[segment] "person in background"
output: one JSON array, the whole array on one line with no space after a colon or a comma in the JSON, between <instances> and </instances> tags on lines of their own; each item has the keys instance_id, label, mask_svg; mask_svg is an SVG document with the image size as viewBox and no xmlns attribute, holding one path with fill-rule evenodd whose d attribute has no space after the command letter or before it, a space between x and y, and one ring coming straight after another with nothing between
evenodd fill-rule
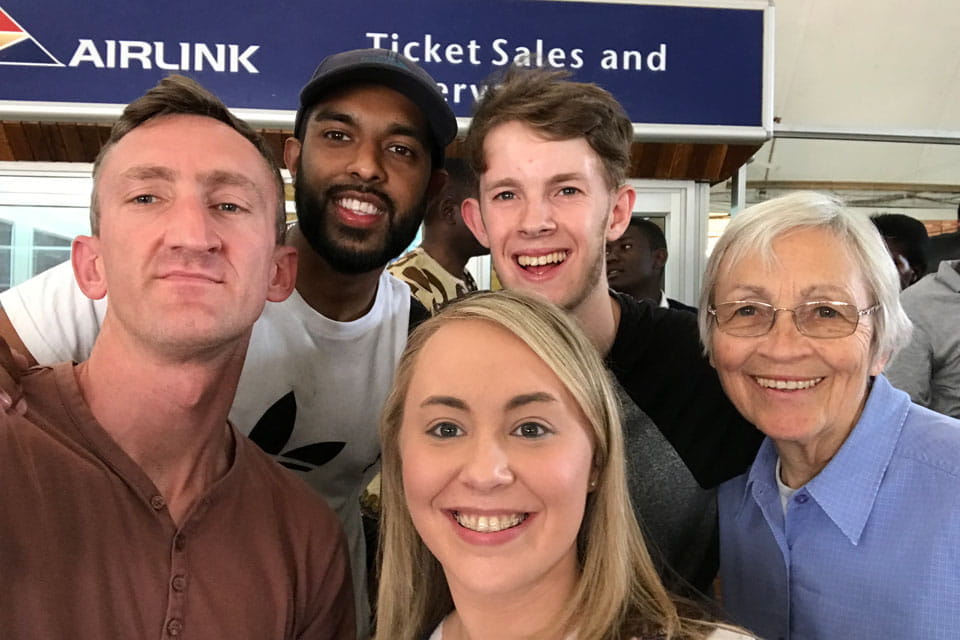
<instances>
[{"instance_id":1,"label":"person in background","mask_svg":"<svg viewBox=\"0 0 960 640\"><path fill-rule=\"evenodd\" d=\"M943 233L931 237L929 249L929 260L932 269L935 269L940 262L946 260L955 260L960 259L960 226L958 226L956 231L947 233ZM957 224L960 225L960 205L958 203L957 212Z\"/></svg>"},{"instance_id":2,"label":"person in background","mask_svg":"<svg viewBox=\"0 0 960 640\"><path fill-rule=\"evenodd\" d=\"M209 92L183 76L169 76L125 109L94 164L90 236L77 236L72 245L72 267L84 295L111 300L88 360L33 368L22 379L27 415L0 415L0 570L6 587L0 602L0 626L4 639L185 637L247 639L345 639L355 635L349 560L341 526L322 498L241 435L227 420L254 322L268 301L280 302L294 291L297 251L282 244L285 225L282 179L265 142Z\"/></svg>"},{"instance_id":3,"label":"person in background","mask_svg":"<svg viewBox=\"0 0 960 640\"><path fill-rule=\"evenodd\" d=\"M907 392L915 403L955 418L960 418L960 320L960 259L941 261L936 272L928 275L901 293L901 304L914 325L909 342L891 359L883 373L894 386Z\"/></svg>"},{"instance_id":4,"label":"person in background","mask_svg":"<svg viewBox=\"0 0 960 640\"><path fill-rule=\"evenodd\" d=\"M471 295L447 307L413 333L399 365L396 383L385 406L382 423L384 535L381 548L383 561L377 611L377 640L459 640L495 637L499 640L527 638L598 640L607 638L747 640L745 635L680 613L660 582L629 506L618 404L610 378L596 350L569 316L542 300L512 291Z\"/></svg>"},{"instance_id":5,"label":"person in background","mask_svg":"<svg viewBox=\"0 0 960 640\"><path fill-rule=\"evenodd\" d=\"M606 250L607 278L611 288L629 295L638 300L645 299L651 300L661 307L687 311L696 313L696 309L671 298L667 298L661 287L664 269L668 256L665 237L661 228L650 220L634 216L626 230L618 239L608 242Z\"/></svg>"},{"instance_id":6,"label":"person in background","mask_svg":"<svg viewBox=\"0 0 960 640\"><path fill-rule=\"evenodd\" d=\"M733 218L708 260L700 303L700 331L705 347L731 400L766 437L749 472L719 487L722 589L724 606L734 621L762 637L807 640L830 638L955 638L960 627L960 553L960 422L911 403L907 394L892 387L880 371L909 335L910 322L900 306L898 277L879 234L870 223L827 195L799 192L749 207Z\"/></svg>"},{"instance_id":7,"label":"person in background","mask_svg":"<svg viewBox=\"0 0 960 640\"><path fill-rule=\"evenodd\" d=\"M433 314L441 305L478 289L474 279L466 267L468 260L475 256L485 255L490 251L478 242L463 221L460 212L462 200L476 195L476 178L469 166L463 159L448 158L444 166L448 174L447 186L428 204L423 224L423 239L420 246L402 256L388 267L389 273L409 284L412 294Z\"/></svg>"},{"instance_id":8,"label":"person in background","mask_svg":"<svg viewBox=\"0 0 960 640\"><path fill-rule=\"evenodd\" d=\"M693 595L710 590L718 563L716 503L711 487L746 470L762 438L726 399L715 372L703 355L693 314L669 309L610 290L606 279L605 246L620 236L629 223L636 193L626 181L633 131L629 117L611 94L595 85L569 81L563 73L539 69L514 69L493 83L478 104L464 146L479 181L478 197L464 200L462 214L479 241L490 248L492 260L504 288L544 296L577 320L616 376L625 417L623 423L629 486L633 509L662 576L670 589Z\"/></svg>"},{"instance_id":9,"label":"person in background","mask_svg":"<svg viewBox=\"0 0 960 640\"><path fill-rule=\"evenodd\" d=\"M413 241L428 200L444 186L444 150L457 134L457 120L432 77L410 60L386 49L358 49L330 55L323 60L301 92L293 136L285 141L284 159L293 179L298 221L288 230L286 243L298 250L296 290L285 301L267 305L254 327L230 417L233 424L281 464L297 472L334 508L343 523L350 551L357 604L359 637L365 637L369 619L366 592L366 556L359 497L377 470L379 446L376 435L379 412L393 378L395 366L410 327L429 314L410 294L409 286L386 273L384 267ZM41 364L86 358L103 320L107 300L90 301L79 289L68 264L51 269L0 295L0 335L16 348L24 349Z\"/></svg>"},{"instance_id":10,"label":"person in background","mask_svg":"<svg viewBox=\"0 0 960 640\"><path fill-rule=\"evenodd\" d=\"M883 214L871 216L871 220L883 238L898 271L901 289L906 289L926 275L928 270L928 260L927 255L930 243L926 229L922 222L904 214Z\"/></svg>"}]
</instances>

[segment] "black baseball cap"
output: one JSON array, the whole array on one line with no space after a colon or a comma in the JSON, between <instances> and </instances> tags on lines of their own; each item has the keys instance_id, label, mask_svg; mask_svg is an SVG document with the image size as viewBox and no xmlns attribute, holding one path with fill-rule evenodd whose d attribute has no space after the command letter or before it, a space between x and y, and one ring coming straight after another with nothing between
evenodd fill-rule
<instances>
[{"instance_id":1,"label":"black baseball cap","mask_svg":"<svg viewBox=\"0 0 960 640\"><path fill-rule=\"evenodd\" d=\"M367 83L385 86L403 94L423 112L431 134L433 147L431 151L435 166L442 166L445 148L454 140L458 130L456 118L437 84L430 75L414 62L399 54L390 50L370 48L353 50L330 55L323 59L300 94L300 106L297 112L294 133L301 141L306 124L305 120L310 109L326 92L350 83Z\"/></svg>"}]
</instances>

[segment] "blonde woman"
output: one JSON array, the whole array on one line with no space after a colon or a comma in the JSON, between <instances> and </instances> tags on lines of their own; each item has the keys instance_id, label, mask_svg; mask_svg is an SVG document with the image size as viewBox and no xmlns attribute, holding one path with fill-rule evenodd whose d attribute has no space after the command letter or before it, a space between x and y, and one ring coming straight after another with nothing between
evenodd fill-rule
<instances>
[{"instance_id":1,"label":"blonde woman","mask_svg":"<svg viewBox=\"0 0 960 640\"><path fill-rule=\"evenodd\" d=\"M517 293L499 292L475 295L458 302L419 328L410 338L382 419L383 475L383 529L377 627L377 640L475 640L484 638L605 639L725 639L746 637L711 624L681 616L660 582L647 553L627 496L618 408L607 373L596 351L571 320L552 306Z\"/></svg>"}]
</instances>

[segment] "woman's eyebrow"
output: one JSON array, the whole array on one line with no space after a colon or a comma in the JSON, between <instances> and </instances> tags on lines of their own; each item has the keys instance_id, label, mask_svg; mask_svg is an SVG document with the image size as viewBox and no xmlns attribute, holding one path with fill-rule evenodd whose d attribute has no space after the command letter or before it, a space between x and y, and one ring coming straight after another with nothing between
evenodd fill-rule
<instances>
[{"instance_id":1,"label":"woman's eyebrow","mask_svg":"<svg viewBox=\"0 0 960 640\"><path fill-rule=\"evenodd\" d=\"M745 284L738 284L730 288L734 292L739 296L752 296L758 298L768 297L768 292L764 287L760 286Z\"/></svg>"},{"instance_id":2,"label":"woman's eyebrow","mask_svg":"<svg viewBox=\"0 0 960 640\"><path fill-rule=\"evenodd\" d=\"M468 408L466 403L461 399L451 396L434 395L426 398L420 405L422 407L439 405L467 411Z\"/></svg>"},{"instance_id":3,"label":"woman's eyebrow","mask_svg":"<svg viewBox=\"0 0 960 640\"><path fill-rule=\"evenodd\" d=\"M533 392L531 393L518 395L510 399L506 405L506 409L511 410L533 403L544 402L558 402L557 398L550 394L545 392Z\"/></svg>"},{"instance_id":4,"label":"woman's eyebrow","mask_svg":"<svg viewBox=\"0 0 960 640\"><path fill-rule=\"evenodd\" d=\"M801 296L805 298L809 297L813 295L822 296L845 297L850 295L849 291L840 286L829 284L817 284L804 288L801 292Z\"/></svg>"}]
</instances>

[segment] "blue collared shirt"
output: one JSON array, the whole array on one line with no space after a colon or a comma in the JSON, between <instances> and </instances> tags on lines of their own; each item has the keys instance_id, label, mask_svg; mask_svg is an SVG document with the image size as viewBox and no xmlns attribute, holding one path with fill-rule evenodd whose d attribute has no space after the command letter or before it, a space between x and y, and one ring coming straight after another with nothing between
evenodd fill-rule
<instances>
[{"instance_id":1,"label":"blue collared shirt","mask_svg":"<svg viewBox=\"0 0 960 640\"><path fill-rule=\"evenodd\" d=\"M774 474L778 455L771 439L765 439L749 472L725 483L719 488L721 581L724 604L732 620L769 640L846 640L858 638L953 639L960 637L960 422L911 403L908 396L877 376L857 425L825 468L791 497L784 515Z\"/></svg>"}]
</instances>

